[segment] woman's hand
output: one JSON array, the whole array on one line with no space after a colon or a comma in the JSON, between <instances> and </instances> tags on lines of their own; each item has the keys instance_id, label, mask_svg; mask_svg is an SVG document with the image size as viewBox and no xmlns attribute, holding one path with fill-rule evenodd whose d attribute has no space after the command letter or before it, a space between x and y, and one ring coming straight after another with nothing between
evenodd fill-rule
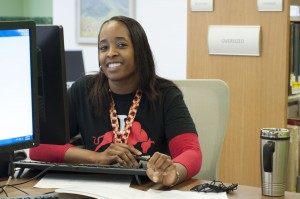
<instances>
[{"instance_id":1,"label":"woman's hand","mask_svg":"<svg viewBox=\"0 0 300 199\"><path fill-rule=\"evenodd\" d=\"M68 163L81 163L96 164L109 165L113 164L118 163L122 166L131 168L135 167L136 168L140 167L134 156L135 155L141 155L142 153L138 150L133 147L126 144L116 143L117 144L112 144L103 152L97 152L85 149L83 149L76 147L70 147L65 154L64 161Z\"/></svg>"},{"instance_id":2,"label":"woman's hand","mask_svg":"<svg viewBox=\"0 0 300 199\"><path fill-rule=\"evenodd\" d=\"M169 186L174 185L178 182L177 171L177 164L173 163L173 162L170 156L157 152L151 157L152 158L148 161L147 168L148 166L147 173L148 177L154 182L163 184L165 186ZM181 181L180 178L179 181Z\"/></svg>"},{"instance_id":3,"label":"woman's hand","mask_svg":"<svg viewBox=\"0 0 300 199\"><path fill-rule=\"evenodd\" d=\"M138 168L139 166L138 162L137 161L134 156L135 155L141 155L142 153L138 150L136 149L132 146L126 144L120 143L114 143L116 144L111 144L104 152L100 153L102 157L101 158L101 164L111 164L118 163L122 166L130 168Z\"/></svg>"}]
</instances>

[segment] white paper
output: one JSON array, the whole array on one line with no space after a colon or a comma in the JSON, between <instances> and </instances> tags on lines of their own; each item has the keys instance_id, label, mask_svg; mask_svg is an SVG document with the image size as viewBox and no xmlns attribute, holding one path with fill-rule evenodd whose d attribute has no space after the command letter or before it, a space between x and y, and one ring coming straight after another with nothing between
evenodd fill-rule
<instances>
[{"instance_id":1,"label":"white paper","mask_svg":"<svg viewBox=\"0 0 300 199\"><path fill-rule=\"evenodd\" d=\"M139 199L143 198L144 199L147 192L135 189L128 187L118 186L117 184L113 186L97 185L96 187L95 185L86 187L84 186L63 188L61 189L56 189L55 192L60 193L68 193L82 195L91 197L99 199L121 199L119 198L126 199Z\"/></svg>"},{"instance_id":2,"label":"white paper","mask_svg":"<svg viewBox=\"0 0 300 199\"><path fill-rule=\"evenodd\" d=\"M118 186L128 188L130 185L132 178L132 176L122 175L116 175L94 174L88 174L68 173L48 173L33 187L40 188L60 188L75 187L79 186L86 187L95 185L100 186L100 185L109 186Z\"/></svg>"},{"instance_id":3,"label":"white paper","mask_svg":"<svg viewBox=\"0 0 300 199\"><path fill-rule=\"evenodd\" d=\"M140 198L147 199L182 199L186 198L191 199L228 199L228 198L225 192L219 193L207 193L187 191L183 191L173 190L169 191L155 190L151 189L147 191L142 191L137 189L114 186L115 187L93 186L88 187L73 187L55 190L56 192L61 193L69 193L83 195L100 199L142 199Z\"/></svg>"},{"instance_id":4,"label":"white paper","mask_svg":"<svg viewBox=\"0 0 300 199\"><path fill-rule=\"evenodd\" d=\"M158 199L156 198L163 199L206 199L228 199L226 192L218 193L205 193L201 192L185 191L174 190L168 191L155 190L149 189L151 190L148 190L145 196L145 199Z\"/></svg>"},{"instance_id":5,"label":"white paper","mask_svg":"<svg viewBox=\"0 0 300 199\"><path fill-rule=\"evenodd\" d=\"M228 199L225 192L221 193L201 193L189 191L180 191L176 190L166 191L150 189L147 191L143 191L129 187L132 179L132 176L118 175L92 174L62 173L49 173L39 181L34 187L39 188L56 188L55 192L60 193L65 193L82 195L91 197L99 199L141 199L141 198L146 199L182 199L186 198L191 199Z\"/></svg>"}]
</instances>

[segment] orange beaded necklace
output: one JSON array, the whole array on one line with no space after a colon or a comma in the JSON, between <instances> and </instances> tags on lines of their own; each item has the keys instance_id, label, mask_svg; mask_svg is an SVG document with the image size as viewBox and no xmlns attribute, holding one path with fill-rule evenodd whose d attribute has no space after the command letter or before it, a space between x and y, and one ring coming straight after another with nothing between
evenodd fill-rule
<instances>
[{"instance_id":1,"label":"orange beaded necklace","mask_svg":"<svg viewBox=\"0 0 300 199\"><path fill-rule=\"evenodd\" d=\"M114 100L113 99L111 90L109 90L110 92L111 101L110 104L110 111L109 109L110 115L111 125L112 125L114 136L114 143L123 143L127 144L128 139L133 122L137 112L142 95L142 92L139 88L136 92L129 110L128 115L126 122L124 131L120 133L120 129L119 125L117 112L115 106Z\"/></svg>"}]
</instances>

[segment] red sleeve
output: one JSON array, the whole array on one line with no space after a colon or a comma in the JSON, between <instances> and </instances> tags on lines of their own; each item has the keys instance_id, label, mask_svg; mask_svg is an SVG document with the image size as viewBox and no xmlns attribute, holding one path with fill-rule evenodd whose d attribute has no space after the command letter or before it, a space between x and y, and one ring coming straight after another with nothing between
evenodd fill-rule
<instances>
[{"instance_id":1,"label":"red sleeve","mask_svg":"<svg viewBox=\"0 0 300 199\"><path fill-rule=\"evenodd\" d=\"M170 140L169 145L170 152L173 160L173 162L179 163L186 167L187 171L187 179L191 178L199 172L202 164L202 154L200 146L197 135L194 133L185 133L175 137Z\"/></svg>"},{"instance_id":2,"label":"red sleeve","mask_svg":"<svg viewBox=\"0 0 300 199\"><path fill-rule=\"evenodd\" d=\"M64 162L64 158L65 152L70 148L74 146L70 144L62 145L57 145L45 144L41 144L37 147L31 148L30 147L29 154L30 159L35 160L47 162L53 162L60 163Z\"/></svg>"}]
</instances>

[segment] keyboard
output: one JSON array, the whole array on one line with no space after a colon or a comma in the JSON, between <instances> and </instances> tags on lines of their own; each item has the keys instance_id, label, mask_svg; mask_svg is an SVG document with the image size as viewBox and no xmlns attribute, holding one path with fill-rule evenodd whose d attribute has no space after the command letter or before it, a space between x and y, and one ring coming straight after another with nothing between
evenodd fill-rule
<instances>
[{"instance_id":1,"label":"keyboard","mask_svg":"<svg viewBox=\"0 0 300 199\"><path fill-rule=\"evenodd\" d=\"M18 168L20 169L18 175L17 173L17 178L19 178L22 174L25 168L26 169L44 170L46 169L50 171L76 172L79 173L96 173L109 174L130 175L135 176L136 179L138 184L142 184L140 177L147 177L145 165L140 160L140 167L138 168L128 168L117 165L109 165L87 164L78 164L58 163L54 163L38 161L26 160L20 160L22 161L17 161L12 163L11 167L15 169Z\"/></svg>"}]
</instances>

